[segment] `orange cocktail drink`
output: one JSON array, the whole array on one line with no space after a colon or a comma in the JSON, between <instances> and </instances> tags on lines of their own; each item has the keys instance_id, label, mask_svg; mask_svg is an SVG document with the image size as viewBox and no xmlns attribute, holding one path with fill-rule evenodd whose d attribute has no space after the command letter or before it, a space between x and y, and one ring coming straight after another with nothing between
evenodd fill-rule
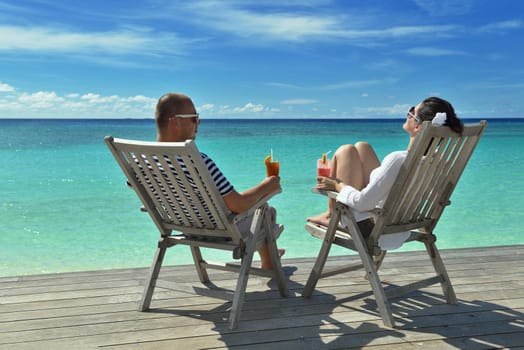
<instances>
[{"instance_id":1,"label":"orange cocktail drink","mask_svg":"<svg viewBox=\"0 0 524 350\"><path fill-rule=\"evenodd\" d=\"M279 176L279 163L278 161L274 161L266 164L266 170L267 176Z\"/></svg>"},{"instance_id":2,"label":"orange cocktail drink","mask_svg":"<svg viewBox=\"0 0 524 350\"><path fill-rule=\"evenodd\" d=\"M268 177L271 176L279 176L279 162L273 160L272 153L265 158L264 163L266 167L266 173Z\"/></svg>"}]
</instances>

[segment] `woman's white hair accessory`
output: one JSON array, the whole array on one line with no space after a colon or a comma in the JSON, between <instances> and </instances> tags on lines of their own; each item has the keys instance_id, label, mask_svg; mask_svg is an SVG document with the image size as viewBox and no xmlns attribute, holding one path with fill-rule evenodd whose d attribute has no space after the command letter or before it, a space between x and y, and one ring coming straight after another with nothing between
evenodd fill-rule
<instances>
[{"instance_id":1,"label":"woman's white hair accessory","mask_svg":"<svg viewBox=\"0 0 524 350\"><path fill-rule=\"evenodd\" d=\"M432 120L432 124L435 125L439 126L443 126L446 121L447 117L447 114L444 112L439 112L441 113L436 113L435 117Z\"/></svg>"}]
</instances>

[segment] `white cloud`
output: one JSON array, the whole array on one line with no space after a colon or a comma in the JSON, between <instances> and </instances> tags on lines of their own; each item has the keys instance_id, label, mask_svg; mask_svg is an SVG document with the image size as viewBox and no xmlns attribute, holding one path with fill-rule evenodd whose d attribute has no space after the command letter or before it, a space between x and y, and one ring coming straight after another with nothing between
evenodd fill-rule
<instances>
[{"instance_id":1,"label":"white cloud","mask_svg":"<svg viewBox=\"0 0 524 350\"><path fill-rule=\"evenodd\" d=\"M479 29L480 32L500 32L502 33L508 31L508 30L519 29L523 26L523 22L520 20L511 20L507 21L499 22L489 24L484 26Z\"/></svg>"},{"instance_id":2,"label":"white cloud","mask_svg":"<svg viewBox=\"0 0 524 350\"><path fill-rule=\"evenodd\" d=\"M71 53L94 55L101 53L115 55L125 55L132 54L139 55L169 54L182 51L187 41L172 33L155 32L138 28L128 28L124 30L101 32L83 32L51 27L35 27L7 26L0 26L0 51L26 52Z\"/></svg>"},{"instance_id":3,"label":"white cloud","mask_svg":"<svg viewBox=\"0 0 524 350\"><path fill-rule=\"evenodd\" d=\"M467 14L472 8L474 4L472 0L414 0L415 3L421 8L433 16L443 16Z\"/></svg>"},{"instance_id":4,"label":"white cloud","mask_svg":"<svg viewBox=\"0 0 524 350\"><path fill-rule=\"evenodd\" d=\"M363 114L373 116L389 116L401 118L405 116L411 105L405 104L396 104L392 106L379 107L357 108L356 110L357 114Z\"/></svg>"},{"instance_id":5,"label":"white cloud","mask_svg":"<svg viewBox=\"0 0 524 350\"><path fill-rule=\"evenodd\" d=\"M158 99L141 95L123 97L116 95L105 96L97 93L70 93L60 96L53 92L40 91L35 93L24 93L17 95L9 95L5 98L0 100L0 118L22 118L29 117L33 118L37 115L42 118L147 118L152 116ZM223 117L257 117L270 116L280 112L280 109L257 103L248 102L240 106L234 106L226 105L218 106L212 103L206 103L196 108L202 114L204 118ZM30 110L30 115L23 115L19 113L25 113Z\"/></svg>"},{"instance_id":6,"label":"white cloud","mask_svg":"<svg viewBox=\"0 0 524 350\"><path fill-rule=\"evenodd\" d=\"M102 96L98 94L90 93L89 93L82 96L81 95L81 99L87 101L91 104L96 104L113 103L118 101L122 99L116 95L106 96Z\"/></svg>"},{"instance_id":7,"label":"white cloud","mask_svg":"<svg viewBox=\"0 0 524 350\"><path fill-rule=\"evenodd\" d=\"M205 117L230 117L234 116L239 117L248 117L246 118L255 117L271 116L274 114L280 112L280 108L271 107L258 103L249 102L245 104L240 106L233 106L227 105L217 106L211 103L208 103L198 107L199 112L205 113Z\"/></svg>"},{"instance_id":8,"label":"white cloud","mask_svg":"<svg viewBox=\"0 0 524 350\"><path fill-rule=\"evenodd\" d=\"M24 93L18 97L18 101L25 105L29 108L33 109L38 108L44 108L52 106L57 103L60 103L64 101L64 98L57 96L56 92L50 92L41 91L34 93L30 94Z\"/></svg>"},{"instance_id":9,"label":"white cloud","mask_svg":"<svg viewBox=\"0 0 524 350\"><path fill-rule=\"evenodd\" d=\"M287 83L275 82L271 82L266 84L269 86L281 88L302 89L300 88L303 88L297 85Z\"/></svg>"},{"instance_id":10,"label":"white cloud","mask_svg":"<svg viewBox=\"0 0 524 350\"><path fill-rule=\"evenodd\" d=\"M282 11L264 13L242 8L242 2L230 3L218 1L206 1L192 3L186 7L187 9L199 15L195 20L206 26L242 37L262 37L268 39L290 40L295 41L303 40L305 37L324 35L337 30L339 19L317 15L297 15L297 13L286 13Z\"/></svg>"},{"instance_id":11,"label":"white cloud","mask_svg":"<svg viewBox=\"0 0 524 350\"><path fill-rule=\"evenodd\" d=\"M335 90L351 88L355 88L371 86L380 85L387 83L387 81L385 80L363 80L361 81L347 81L336 83L325 85L320 87L319 89L322 90Z\"/></svg>"},{"instance_id":12,"label":"white cloud","mask_svg":"<svg viewBox=\"0 0 524 350\"><path fill-rule=\"evenodd\" d=\"M153 115L156 99L141 95L123 97L116 95L105 96L95 93L87 93L83 94L75 93L71 93L60 95L53 91L40 91L32 93L25 92L17 93L11 88L3 97L0 101L0 118L24 118L28 117L51 118L118 118L122 117L137 118L149 117ZM8 86L8 84L1 84Z\"/></svg>"},{"instance_id":13,"label":"white cloud","mask_svg":"<svg viewBox=\"0 0 524 350\"><path fill-rule=\"evenodd\" d=\"M267 109L261 104L254 104L250 102L241 107L235 107L233 110L234 113L258 113L263 111Z\"/></svg>"},{"instance_id":14,"label":"white cloud","mask_svg":"<svg viewBox=\"0 0 524 350\"><path fill-rule=\"evenodd\" d=\"M205 1L192 3L185 8L195 14L191 19L199 24L221 32L225 32L239 37L250 38L256 37L259 41L290 41L294 42L340 40L338 39L355 40L362 44L371 45L372 43L361 40L383 40L395 38L412 38L429 34L436 35L452 35L456 27L451 25L431 26L427 25L417 26L403 26L374 29L360 29L367 26L359 15L352 16L349 12L333 14L327 14L317 11L309 16L292 7L288 12L281 8L277 10L264 12L249 9L249 3L239 2Z\"/></svg>"},{"instance_id":15,"label":"white cloud","mask_svg":"<svg viewBox=\"0 0 524 350\"><path fill-rule=\"evenodd\" d=\"M9 84L3 83L0 82L0 92L11 92L15 90L14 87L10 86Z\"/></svg>"},{"instance_id":16,"label":"white cloud","mask_svg":"<svg viewBox=\"0 0 524 350\"><path fill-rule=\"evenodd\" d=\"M320 85L316 85L312 87L301 87L294 85L283 83L270 83L269 85L283 88L287 88L305 90L321 91L340 90L373 86L388 85L395 83L396 79L386 78L384 79L358 80L337 82L329 84ZM306 104L317 103L317 100L309 99L291 99L280 102L283 104Z\"/></svg>"},{"instance_id":17,"label":"white cloud","mask_svg":"<svg viewBox=\"0 0 524 350\"><path fill-rule=\"evenodd\" d=\"M467 54L463 51L438 48L430 47L418 47L420 48L416 48L408 49L406 52L412 55L421 56L448 56L463 55Z\"/></svg>"},{"instance_id":18,"label":"white cloud","mask_svg":"<svg viewBox=\"0 0 524 350\"><path fill-rule=\"evenodd\" d=\"M456 27L452 25L441 25L439 26L403 26L380 29L362 30L350 30L343 32L342 37L349 39L377 39L381 40L407 38L407 39L431 34L435 36L442 35L449 35L455 31Z\"/></svg>"},{"instance_id":19,"label":"white cloud","mask_svg":"<svg viewBox=\"0 0 524 350\"><path fill-rule=\"evenodd\" d=\"M215 107L215 105L210 103L209 103L202 105L197 108L199 112L202 112L213 111Z\"/></svg>"},{"instance_id":20,"label":"white cloud","mask_svg":"<svg viewBox=\"0 0 524 350\"><path fill-rule=\"evenodd\" d=\"M524 89L524 82L493 82L491 81L487 82L484 81L480 82L468 83L466 86L469 88L482 89L505 90L513 90L517 91L522 90Z\"/></svg>"},{"instance_id":21,"label":"white cloud","mask_svg":"<svg viewBox=\"0 0 524 350\"><path fill-rule=\"evenodd\" d=\"M144 102L148 103L152 102L152 98L141 95L138 95L129 97L121 99L126 102Z\"/></svg>"},{"instance_id":22,"label":"white cloud","mask_svg":"<svg viewBox=\"0 0 524 350\"><path fill-rule=\"evenodd\" d=\"M281 104L288 105L302 105L313 104L318 103L318 100L301 98L296 98L298 99L292 99L281 101Z\"/></svg>"}]
</instances>

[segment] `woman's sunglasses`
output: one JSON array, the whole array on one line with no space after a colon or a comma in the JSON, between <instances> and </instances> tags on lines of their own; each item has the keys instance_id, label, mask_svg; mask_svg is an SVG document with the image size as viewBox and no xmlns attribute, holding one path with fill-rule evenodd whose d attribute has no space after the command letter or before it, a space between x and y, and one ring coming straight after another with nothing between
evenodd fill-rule
<instances>
[{"instance_id":1,"label":"woman's sunglasses","mask_svg":"<svg viewBox=\"0 0 524 350\"><path fill-rule=\"evenodd\" d=\"M418 124L423 123L417 115L415 115L415 106L412 106L408 111L406 115L408 119L409 118L413 118Z\"/></svg>"}]
</instances>

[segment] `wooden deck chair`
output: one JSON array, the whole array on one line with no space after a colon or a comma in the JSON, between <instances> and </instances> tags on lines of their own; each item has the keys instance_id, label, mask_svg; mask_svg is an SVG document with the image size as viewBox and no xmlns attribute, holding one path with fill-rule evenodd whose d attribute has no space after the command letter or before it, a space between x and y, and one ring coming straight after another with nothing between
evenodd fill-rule
<instances>
[{"instance_id":1,"label":"wooden deck chair","mask_svg":"<svg viewBox=\"0 0 524 350\"><path fill-rule=\"evenodd\" d=\"M166 249L178 245L189 245L200 281L211 288L193 288L188 291L209 292L213 286L210 281L206 269L211 268L238 272L239 275L235 292L221 289L220 296L233 301L228 324L232 330L236 328L240 315L249 273L277 279L281 296L287 296L288 292L275 241L283 230L283 225L272 224L267 202L272 195L264 198L246 212L239 214L232 214L227 208L194 142L190 141L174 143L144 142L120 139L107 136L105 141L143 205L160 232L157 250L147 278L144 292L138 308L142 312L149 308L156 284L178 290L182 287L166 281L157 280ZM200 247L212 248L233 251L233 259L241 259L241 264L228 264L208 263L203 259ZM253 255L266 241L269 247L273 270L264 270L252 267ZM238 229L237 223L253 217L252 223L242 232Z\"/></svg>"},{"instance_id":2,"label":"wooden deck chair","mask_svg":"<svg viewBox=\"0 0 524 350\"><path fill-rule=\"evenodd\" d=\"M328 227L307 223L306 228L313 236L323 239L323 243L302 294L305 297L310 297L319 278L326 277L363 268L375 297L378 309L385 325L389 327L396 327L388 299L435 284L440 283L448 304L456 304L456 298L453 288L435 243L436 237L433 231L439 220L445 207L449 205L451 195L486 126L486 122L482 121L478 124L465 126L463 134L459 136L447 127L432 126L429 122L425 122L417 136L415 142L398 174L394 184L382 208L376 208L373 212L375 216L375 224L368 239L364 238L349 207L337 201ZM407 231L411 233L406 241L418 241L424 244L435 271L435 276L389 290L385 292L378 274L378 269L384 258L386 252L379 247L379 238L383 235ZM357 263L328 268L325 266L332 243L358 252L360 259ZM339 222L343 216L348 224L346 229L340 229ZM336 198L337 192L323 193L332 198Z\"/></svg>"}]
</instances>

